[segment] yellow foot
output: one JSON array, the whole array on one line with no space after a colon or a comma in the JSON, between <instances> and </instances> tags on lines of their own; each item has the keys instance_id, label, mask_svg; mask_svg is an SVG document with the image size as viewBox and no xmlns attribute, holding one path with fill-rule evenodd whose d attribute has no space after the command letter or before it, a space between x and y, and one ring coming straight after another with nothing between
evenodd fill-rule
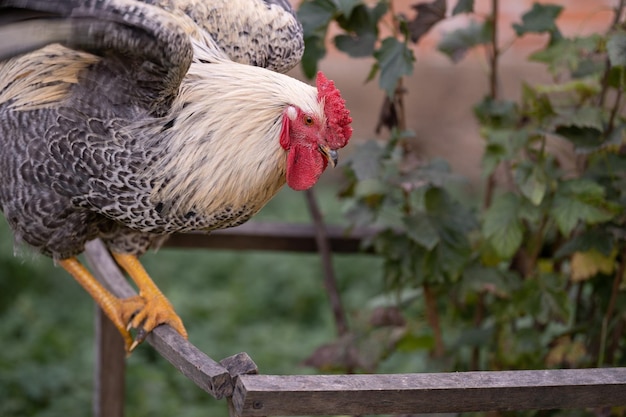
<instances>
[{"instance_id":1,"label":"yellow foot","mask_svg":"<svg viewBox=\"0 0 626 417\"><path fill-rule=\"evenodd\" d=\"M139 344L143 342L149 333L156 327L161 324L168 324L187 340L187 333L182 321L175 311L170 302L160 292L157 294L143 294L137 297L142 300L143 305L133 314L127 322L126 331L128 332L131 328L138 329L134 340L128 348L128 352L132 352Z\"/></svg>"},{"instance_id":2,"label":"yellow foot","mask_svg":"<svg viewBox=\"0 0 626 417\"><path fill-rule=\"evenodd\" d=\"M129 324L139 311L143 310L145 306L145 302L142 297L139 296L129 297L130 298L120 299L114 298L114 302L111 304L111 308L103 309L105 313L113 323L120 333L124 341L125 349L128 354L133 351L138 344L145 339L145 335L140 342L136 342L130 332L131 327Z\"/></svg>"},{"instance_id":3,"label":"yellow foot","mask_svg":"<svg viewBox=\"0 0 626 417\"><path fill-rule=\"evenodd\" d=\"M185 338L187 338L187 333L181 320L170 303L152 281L134 256L115 254L115 259L129 274L139 288L140 295L123 299L117 298L102 286L76 258L69 258L58 261L60 265L70 273L94 299L121 334L127 353L132 352L147 336L155 327L161 324L169 324ZM137 329L134 340L129 331L133 328Z\"/></svg>"},{"instance_id":4,"label":"yellow foot","mask_svg":"<svg viewBox=\"0 0 626 417\"><path fill-rule=\"evenodd\" d=\"M186 339L188 336L182 321L175 311L171 304L150 278L136 256L125 254L113 253L113 256L117 263L128 273L132 280L136 283L139 290L139 296L143 301L144 305L137 311L133 315L128 322L126 329L127 331L131 328L137 329L137 334L134 341L129 348L131 351L146 338L149 333L157 326L161 324L167 324L172 327Z\"/></svg>"}]
</instances>

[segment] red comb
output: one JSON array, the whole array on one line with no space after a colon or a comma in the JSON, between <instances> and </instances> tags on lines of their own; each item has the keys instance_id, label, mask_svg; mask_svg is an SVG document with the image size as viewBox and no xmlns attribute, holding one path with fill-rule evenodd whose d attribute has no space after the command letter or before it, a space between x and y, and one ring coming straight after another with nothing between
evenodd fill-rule
<instances>
[{"instance_id":1,"label":"red comb","mask_svg":"<svg viewBox=\"0 0 626 417\"><path fill-rule=\"evenodd\" d=\"M333 133L328 141L331 149L336 149L344 147L352 135L352 128L350 124L352 121L349 110L345 108L345 100L341 97L340 92L335 86L333 80L328 80L321 71L317 73L316 84L318 91L318 100L324 101L325 113L329 127Z\"/></svg>"}]
</instances>

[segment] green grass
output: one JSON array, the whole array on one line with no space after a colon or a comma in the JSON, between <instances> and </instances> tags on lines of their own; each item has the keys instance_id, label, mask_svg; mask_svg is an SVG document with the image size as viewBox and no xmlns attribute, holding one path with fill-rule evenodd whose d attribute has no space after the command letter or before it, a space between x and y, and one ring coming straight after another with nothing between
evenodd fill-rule
<instances>
[{"instance_id":1,"label":"green grass","mask_svg":"<svg viewBox=\"0 0 626 417\"><path fill-rule=\"evenodd\" d=\"M322 281L321 261L316 254L161 249L158 253L147 253L142 260L155 281L172 302L185 323L192 342L216 361L241 351L248 352L264 374L297 374L314 372L300 364L318 345L334 340L335 330ZM93 301L62 269L53 266L52 260L27 252L15 258L11 234L3 219L0 226L0 416L50 416L89 415L91 410L93 360ZM133 416L185 416L227 415L226 402L214 400L185 378L147 345L138 348L128 360L127 376L126 413ZM344 255L333 258L347 311L353 311L381 292L379 259L364 255ZM304 196L285 189L255 219L269 221L309 222ZM332 224L341 222L340 206L329 186L317 191L327 221Z\"/></svg>"}]
</instances>

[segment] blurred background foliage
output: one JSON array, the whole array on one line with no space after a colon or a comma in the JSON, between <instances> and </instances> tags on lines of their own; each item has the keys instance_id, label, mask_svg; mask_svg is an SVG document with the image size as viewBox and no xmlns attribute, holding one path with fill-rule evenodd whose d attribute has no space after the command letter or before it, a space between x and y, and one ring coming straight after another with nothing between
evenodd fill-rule
<instances>
[{"instance_id":1,"label":"blurred background foliage","mask_svg":"<svg viewBox=\"0 0 626 417\"><path fill-rule=\"evenodd\" d=\"M625 157L623 99L626 59L626 32L622 29L623 1L616 2L614 25L605 33L566 37L555 22L564 6L536 3L513 24L515 39L500 40L498 8L502 0L490 0L490 13L475 13L473 0L415 2L411 17L394 11L393 0L305 0L299 8L307 49L302 63L305 74L313 77L330 41L340 51L354 58L374 57L369 79L385 92L378 123L379 140L357 142L344 166L342 185L323 183L317 191L326 219L341 220L346 227L367 226L378 230L363 246L376 254L334 256L340 291L349 319L349 330L337 335L322 283L319 256L247 252L166 250L144 256L146 267L185 320L192 342L216 360L245 350L265 373L350 372L414 372L626 366L626 308ZM25 252L15 258L7 225L2 224L0 246L0 416L88 414L91 397L93 304L64 272L50 267L50 261ZM469 196L445 160L423 161L412 146L404 100L406 79L416 66L415 45L438 23L458 15L467 15L466 23L445 34L436 48L454 64L476 50L484 51L487 85L484 98L473 107L484 146L481 194ZM182 377L148 347L143 345L128 360L127 413L132 416L226 414L225 404L213 400ZM545 66L552 79L550 83L526 83L515 100L504 99L500 91L501 59L512 42L537 33L545 36L545 45L526 59ZM259 214L258 220L308 222L308 214L303 197L286 189ZM573 163L565 163L559 142L571 149ZM623 409L601 410L602 415L625 415ZM597 411L581 411L567 415L587 415ZM539 412L558 416L559 411Z\"/></svg>"},{"instance_id":2,"label":"blurred background foliage","mask_svg":"<svg viewBox=\"0 0 626 417\"><path fill-rule=\"evenodd\" d=\"M264 252L246 252L162 249L156 253L148 253L141 258L155 281L176 307L190 334L190 341L216 360L244 351L254 359L263 373L289 374L315 372L302 363L316 347L334 338L335 330L322 281L322 270L319 255ZM94 304L81 288L61 268L53 268L51 260L31 253L24 247L15 258L10 232L3 218L0 225L0 337L0 416L52 416L89 415L91 411L93 357ZM146 344L138 348L127 361L127 416L169 415L186 416L228 415L225 402L215 400L191 383ZM380 260L370 255L337 256L335 264L346 309L359 310L384 289L374 271L380 270ZM284 190L259 215L259 221L309 222L305 200L300 193ZM317 190L328 216L340 217L340 205L334 197L335 188L327 186Z\"/></svg>"}]
</instances>

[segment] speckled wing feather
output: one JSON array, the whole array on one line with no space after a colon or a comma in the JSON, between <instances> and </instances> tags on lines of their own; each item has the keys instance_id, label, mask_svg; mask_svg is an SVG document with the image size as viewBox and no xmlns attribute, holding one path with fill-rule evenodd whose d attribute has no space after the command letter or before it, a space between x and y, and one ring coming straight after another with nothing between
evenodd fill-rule
<instances>
[{"instance_id":1,"label":"speckled wing feather","mask_svg":"<svg viewBox=\"0 0 626 417\"><path fill-rule=\"evenodd\" d=\"M200 27L210 34L221 49L235 62L258 66L283 73L296 66L300 61L304 51L304 45L302 27L288 1L284 0L143 0L171 11L182 12L188 16Z\"/></svg>"},{"instance_id":2,"label":"speckled wing feather","mask_svg":"<svg viewBox=\"0 0 626 417\"><path fill-rule=\"evenodd\" d=\"M174 14L181 13L187 15L201 28L210 34L219 47L235 62L258 66L284 73L296 66L301 60L304 50L302 27L288 0L251 0L243 1L221 0L132 0L119 2L117 6L110 4L113 8L121 11L125 7L131 8L137 2L154 5ZM87 35L91 40L94 36L88 30L94 22L88 24L85 10L91 9L92 18L111 19L102 11L106 7L90 8L87 1L3 0L0 4L0 60L36 49L55 42L80 48L85 46L76 43L76 37ZM63 18L81 17L81 24L74 19L68 21Z\"/></svg>"},{"instance_id":3,"label":"speckled wing feather","mask_svg":"<svg viewBox=\"0 0 626 417\"><path fill-rule=\"evenodd\" d=\"M47 13L57 19L40 19L22 22L26 30L21 31L26 41L40 33L39 43L59 42L68 47L89 52L102 57L109 71L91 72L101 78L116 74L110 80L100 79L99 83L114 83L125 77L124 84L120 90L110 89L128 95L125 99L150 107L151 111L158 114L165 112L191 62L193 53L188 36L170 15L161 9L130 0L0 0L0 8L24 9ZM0 36L4 43L11 40L18 42L21 37L11 36ZM127 81L138 80L132 89L127 88Z\"/></svg>"}]
</instances>

